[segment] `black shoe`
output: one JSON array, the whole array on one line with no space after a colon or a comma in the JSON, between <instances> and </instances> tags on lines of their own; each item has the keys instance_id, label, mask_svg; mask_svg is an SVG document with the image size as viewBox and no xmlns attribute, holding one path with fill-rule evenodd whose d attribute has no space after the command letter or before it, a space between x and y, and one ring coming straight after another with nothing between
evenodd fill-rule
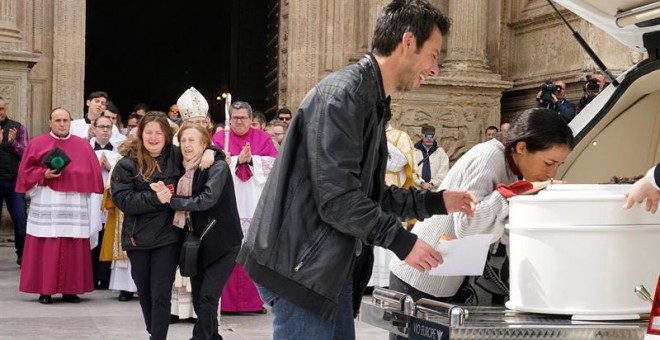
<instances>
[{"instance_id":1,"label":"black shoe","mask_svg":"<svg viewBox=\"0 0 660 340\"><path fill-rule=\"evenodd\" d=\"M51 295L40 295L38 301L42 304L50 304L52 303L52 299Z\"/></svg>"},{"instance_id":2,"label":"black shoe","mask_svg":"<svg viewBox=\"0 0 660 340\"><path fill-rule=\"evenodd\" d=\"M133 292L123 291L124 290L120 291L120 295L118 297L118 301L123 302L127 302L132 300L134 296L134 294Z\"/></svg>"},{"instance_id":3,"label":"black shoe","mask_svg":"<svg viewBox=\"0 0 660 340\"><path fill-rule=\"evenodd\" d=\"M63 294L63 301L70 303L78 303L80 302L80 298L76 295L70 294Z\"/></svg>"},{"instance_id":4,"label":"black shoe","mask_svg":"<svg viewBox=\"0 0 660 340\"><path fill-rule=\"evenodd\" d=\"M95 289L98 290L108 290L109 288L109 282L103 281L98 281L95 285Z\"/></svg>"},{"instance_id":5,"label":"black shoe","mask_svg":"<svg viewBox=\"0 0 660 340\"><path fill-rule=\"evenodd\" d=\"M22 261L22 257L20 256L18 256L16 262L18 266L21 266Z\"/></svg>"}]
</instances>

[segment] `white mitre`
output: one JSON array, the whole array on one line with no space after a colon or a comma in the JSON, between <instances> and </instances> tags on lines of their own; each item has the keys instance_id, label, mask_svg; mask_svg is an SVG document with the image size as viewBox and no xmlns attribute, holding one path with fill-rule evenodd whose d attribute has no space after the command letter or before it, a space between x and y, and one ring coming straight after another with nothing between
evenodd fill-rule
<instances>
[{"instance_id":1,"label":"white mitre","mask_svg":"<svg viewBox=\"0 0 660 340\"><path fill-rule=\"evenodd\" d=\"M209 107L208 103L204 97L193 87L191 87L182 94L177 101L177 106L179 109L181 117L185 121L192 118L203 117L207 117Z\"/></svg>"}]
</instances>

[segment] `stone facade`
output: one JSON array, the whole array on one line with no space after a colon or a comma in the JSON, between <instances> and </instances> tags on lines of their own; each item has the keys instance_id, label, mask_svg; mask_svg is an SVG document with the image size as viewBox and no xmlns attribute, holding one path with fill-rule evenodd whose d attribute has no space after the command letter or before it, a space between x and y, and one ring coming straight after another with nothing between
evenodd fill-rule
<instances>
[{"instance_id":1,"label":"stone facade","mask_svg":"<svg viewBox=\"0 0 660 340\"><path fill-rule=\"evenodd\" d=\"M442 128L442 145L449 150L464 150L480 140L480 127L499 124L500 120L534 105L534 97L539 85L546 79L565 79L568 85L568 98L574 100L580 97L583 76L596 70L595 65L570 35L569 31L544 0L430 0L453 19L451 33L445 40L445 55L439 76L428 78L420 90L398 96L394 100L396 111L394 125L403 127L415 136L420 125L428 122ZM85 32L85 0L0 0L0 93L11 101L11 116L27 123L32 136L47 130L47 115L52 107L61 106L69 108L76 119L83 111L83 91ZM295 108L310 88L325 75L356 60L369 49L372 32L379 12L390 0L336 0L298 1L280 0L280 22L278 70L278 104ZM631 51L601 31L564 10L569 21L593 47L616 75L644 57ZM450 154L454 160L462 153Z\"/></svg>"},{"instance_id":2,"label":"stone facade","mask_svg":"<svg viewBox=\"0 0 660 340\"><path fill-rule=\"evenodd\" d=\"M416 140L421 125L430 124L439 128L440 143L454 161L473 145L480 142L485 127L510 119L514 114L535 105L534 99L539 85L547 79L564 79L568 85L568 98L576 102L580 95L584 76L596 70L595 65L572 37L569 31L544 0L429 0L454 19L450 34L444 41L444 58L439 76L428 78L417 91L398 95L393 99L393 124L406 130ZM76 119L83 113L83 87L85 48L85 0L0 0L0 94L10 101L9 116L26 124L31 135L46 132L49 109L58 106L68 108ZM278 105L295 108L310 88L322 77L360 58L370 47L372 31L379 13L390 0L334 0L300 1L280 0L280 22L278 69ZM570 23L591 45L615 75L642 59L643 55L631 51L601 31L567 11L563 11Z\"/></svg>"}]
</instances>

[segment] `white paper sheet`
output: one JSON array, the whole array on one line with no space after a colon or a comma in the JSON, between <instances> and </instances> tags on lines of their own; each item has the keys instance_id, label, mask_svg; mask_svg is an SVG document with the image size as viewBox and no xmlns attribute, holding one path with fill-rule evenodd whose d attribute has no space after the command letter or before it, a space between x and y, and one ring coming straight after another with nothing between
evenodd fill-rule
<instances>
[{"instance_id":1,"label":"white paper sheet","mask_svg":"<svg viewBox=\"0 0 660 340\"><path fill-rule=\"evenodd\" d=\"M438 276L463 276L482 275L484 269L487 253L494 234L480 234L465 237L453 240L442 240L436 249L441 253L444 263L430 270L428 274Z\"/></svg>"}]
</instances>

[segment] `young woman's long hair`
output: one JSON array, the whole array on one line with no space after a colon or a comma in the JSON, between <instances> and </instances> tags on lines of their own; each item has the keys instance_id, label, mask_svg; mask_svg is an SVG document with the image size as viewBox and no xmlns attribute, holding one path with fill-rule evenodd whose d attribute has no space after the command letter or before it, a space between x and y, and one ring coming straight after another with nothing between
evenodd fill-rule
<instances>
[{"instance_id":1,"label":"young woman's long hair","mask_svg":"<svg viewBox=\"0 0 660 340\"><path fill-rule=\"evenodd\" d=\"M147 182L157 168L157 164L155 159L146 149L143 142L143 132L146 125L151 122L156 122L160 127L164 134L165 142L163 152L172 146L173 132L168 121L167 115L163 112L157 111L150 111L138 121L137 132L135 135L130 137L122 143L119 149L120 154L136 161L138 165L138 176Z\"/></svg>"}]
</instances>

